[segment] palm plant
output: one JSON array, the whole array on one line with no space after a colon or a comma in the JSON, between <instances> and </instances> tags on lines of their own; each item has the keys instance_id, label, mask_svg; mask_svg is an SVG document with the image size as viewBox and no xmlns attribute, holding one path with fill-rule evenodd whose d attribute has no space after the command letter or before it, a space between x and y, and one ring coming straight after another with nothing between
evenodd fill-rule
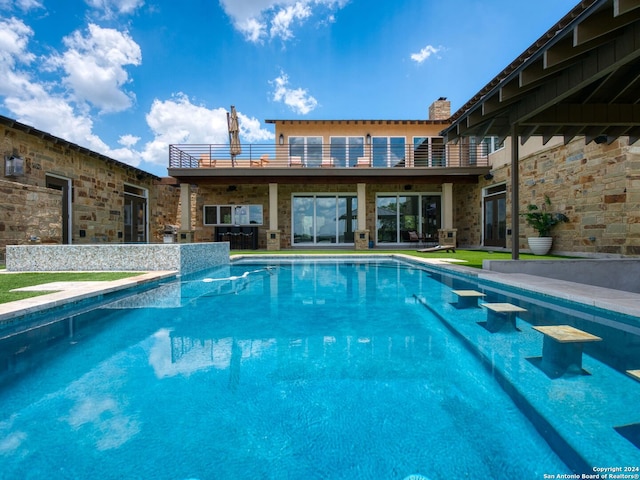
<instances>
[{"instance_id":1,"label":"palm plant","mask_svg":"<svg viewBox=\"0 0 640 480\"><path fill-rule=\"evenodd\" d=\"M546 194L543 206L539 207L535 204L529 204L527 207L527 212L521 214L525 219L526 223L530 226L537 232L539 237L549 237L552 229L555 225L569 221L568 217L562 213L556 212L549 212L548 209L551 205L550 199Z\"/></svg>"}]
</instances>

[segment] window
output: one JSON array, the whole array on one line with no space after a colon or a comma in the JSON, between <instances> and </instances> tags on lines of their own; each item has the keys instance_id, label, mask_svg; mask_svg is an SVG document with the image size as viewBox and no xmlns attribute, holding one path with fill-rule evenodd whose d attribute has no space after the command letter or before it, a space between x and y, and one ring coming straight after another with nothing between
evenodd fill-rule
<instances>
[{"instance_id":1,"label":"window","mask_svg":"<svg viewBox=\"0 0 640 480\"><path fill-rule=\"evenodd\" d=\"M486 147L486 154L490 154L500 149L504 148L504 141L498 143L498 137L494 136L485 137L482 142Z\"/></svg>"},{"instance_id":2,"label":"window","mask_svg":"<svg viewBox=\"0 0 640 480\"><path fill-rule=\"evenodd\" d=\"M429 242L437 242L438 230L441 226L441 196L430 194L413 194L409 195L397 194L382 194L377 197L376 204L376 211L377 243L402 243L410 241L409 232L414 231L422 238Z\"/></svg>"},{"instance_id":3,"label":"window","mask_svg":"<svg viewBox=\"0 0 640 480\"><path fill-rule=\"evenodd\" d=\"M323 137L289 137L290 151L290 157L297 157L301 159L303 164L308 167L317 167L321 165L323 152L322 145Z\"/></svg>"},{"instance_id":4,"label":"window","mask_svg":"<svg viewBox=\"0 0 640 480\"><path fill-rule=\"evenodd\" d=\"M204 225L262 225L263 221L263 209L262 205L205 205L203 212L203 221Z\"/></svg>"},{"instance_id":5,"label":"window","mask_svg":"<svg viewBox=\"0 0 640 480\"><path fill-rule=\"evenodd\" d=\"M419 167L442 167L446 166L446 160L444 138L440 137L414 137L413 144L414 166Z\"/></svg>"},{"instance_id":6,"label":"window","mask_svg":"<svg viewBox=\"0 0 640 480\"><path fill-rule=\"evenodd\" d=\"M356 165L358 157L364 157L364 137L332 137L330 141L330 153L333 165L343 167Z\"/></svg>"},{"instance_id":7,"label":"window","mask_svg":"<svg viewBox=\"0 0 640 480\"><path fill-rule=\"evenodd\" d=\"M295 195L292 200L292 236L294 245L331 243L336 244L353 243L355 231L357 227L357 196L348 194L332 195Z\"/></svg>"},{"instance_id":8,"label":"window","mask_svg":"<svg viewBox=\"0 0 640 480\"><path fill-rule=\"evenodd\" d=\"M372 144L373 166L376 167L388 167L405 166L405 137L372 137Z\"/></svg>"}]
</instances>

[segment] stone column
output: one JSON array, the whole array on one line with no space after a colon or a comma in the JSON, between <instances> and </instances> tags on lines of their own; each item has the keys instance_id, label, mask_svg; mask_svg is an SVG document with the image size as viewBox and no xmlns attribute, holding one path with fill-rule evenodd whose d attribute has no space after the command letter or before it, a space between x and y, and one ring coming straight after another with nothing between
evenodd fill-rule
<instances>
[{"instance_id":1,"label":"stone column","mask_svg":"<svg viewBox=\"0 0 640 480\"><path fill-rule=\"evenodd\" d=\"M442 187L443 197L442 195L443 211L442 228L438 230L438 241L439 245L450 245L457 246L457 229L453 228L453 183L443 183Z\"/></svg>"},{"instance_id":2,"label":"stone column","mask_svg":"<svg viewBox=\"0 0 640 480\"><path fill-rule=\"evenodd\" d=\"M366 183L357 183L357 203L358 207L357 222L357 228L354 239L354 246L355 250L364 250L369 248L369 243L370 239L369 235L369 231L366 227Z\"/></svg>"},{"instance_id":3,"label":"stone column","mask_svg":"<svg viewBox=\"0 0 640 480\"><path fill-rule=\"evenodd\" d=\"M275 251L280 250L280 237L281 233L278 227L278 183L269 183L269 228L267 232L267 250L273 250Z\"/></svg>"},{"instance_id":4,"label":"stone column","mask_svg":"<svg viewBox=\"0 0 640 480\"><path fill-rule=\"evenodd\" d=\"M178 243L193 243L193 231L191 228L191 185L188 183L180 183L180 202L181 206L180 229L178 232Z\"/></svg>"}]
</instances>

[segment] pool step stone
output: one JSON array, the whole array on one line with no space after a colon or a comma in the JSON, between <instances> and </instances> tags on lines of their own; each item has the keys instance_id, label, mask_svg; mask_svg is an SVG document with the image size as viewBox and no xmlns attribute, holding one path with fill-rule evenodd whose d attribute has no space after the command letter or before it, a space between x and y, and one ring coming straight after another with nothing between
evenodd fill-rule
<instances>
[{"instance_id":1,"label":"pool step stone","mask_svg":"<svg viewBox=\"0 0 640 480\"><path fill-rule=\"evenodd\" d=\"M452 293L456 295L458 298L456 306L459 308L469 308L478 307L478 299L486 296L484 293L473 290L452 290Z\"/></svg>"},{"instance_id":2,"label":"pool step stone","mask_svg":"<svg viewBox=\"0 0 640 480\"><path fill-rule=\"evenodd\" d=\"M487 309L487 320L484 326L487 330L493 333L500 331L519 331L516 327L516 318L518 313L527 311L526 309L509 303L484 303L479 306Z\"/></svg>"}]
</instances>

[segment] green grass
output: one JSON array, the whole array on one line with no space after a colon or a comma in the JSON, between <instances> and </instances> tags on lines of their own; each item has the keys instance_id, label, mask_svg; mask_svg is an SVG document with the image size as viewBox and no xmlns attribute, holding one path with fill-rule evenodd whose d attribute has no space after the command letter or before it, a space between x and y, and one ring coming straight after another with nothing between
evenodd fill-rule
<instances>
[{"instance_id":1,"label":"green grass","mask_svg":"<svg viewBox=\"0 0 640 480\"><path fill-rule=\"evenodd\" d=\"M12 292L9 290L25 287L39 285L51 282L64 281L108 281L121 279L139 275L139 272L65 272L55 273L6 273L0 274L0 303L5 303L33 297L52 292L45 291L29 292Z\"/></svg>"},{"instance_id":2,"label":"green grass","mask_svg":"<svg viewBox=\"0 0 640 480\"><path fill-rule=\"evenodd\" d=\"M423 258L449 258L464 261L461 265L477 268L482 268L482 260L511 260L511 252L497 252L474 250L458 250L454 253L440 252L428 252L422 253L415 250L392 250L382 249L360 250L297 250L265 251L234 250L230 254L248 254L263 255L267 254L271 255L282 254L329 254L335 255L348 254L377 254L381 255L398 254L403 254ZM570 257L565 257L550 255L541 256L537 255L520 253L520 259L525 260L556 260Z\"/></svg>"}]
</instances>

